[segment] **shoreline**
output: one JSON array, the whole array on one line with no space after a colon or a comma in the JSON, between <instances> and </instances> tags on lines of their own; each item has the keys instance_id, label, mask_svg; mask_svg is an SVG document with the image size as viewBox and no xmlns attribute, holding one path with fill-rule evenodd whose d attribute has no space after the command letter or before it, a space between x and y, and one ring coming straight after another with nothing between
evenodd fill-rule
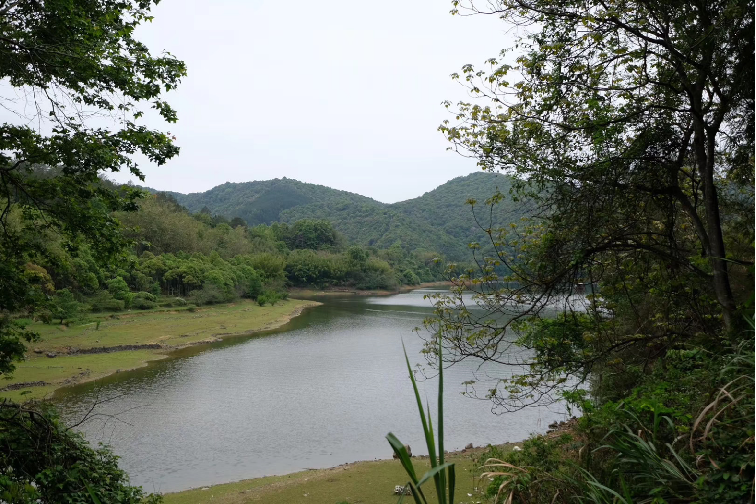
<instances>
[{"instance_id":1,"label":"shoreline","mask_svg":"<svg viewBox=\"0 0 756 504\"><path fill-rule=\"evenodd\" d=\"M52 337L27 350L27 360L18 364L10 384L0 387L0 397L23 402L31 400L49 400L62 389L102 379L119 373L143 368L151 363L171 357L180 350L252 335L281 327L303 313L305 309L323 304L313 300L289 299L274 307L259 308L263 313L254 318L257 326L236 331L222 332L212 332L216 328L210 323L199 327L196 335L184 334L171 338L167 335L158 334L152 335L152 340L145 342L113 341L111 345L77 347L55 344L55 339L61 336L52 332L53 328L47 328ZM174 318L184 317L199 318L253 303L240 301L233 303L189 310L172 310L152 312L134 312L120 313L102 320L110 323L114 320L127 324L155 317ZM69 364L69 372L62 371L54 372L52 379L45 380L43 376L35 376L31 369L40 369L42 373L67 367L56 364ZM73 329L83 333L91 332L91 324L84 324ZM280 312L282 308L291 303L296 304L291 311ZM70 329L61 326L51 326L64 333ZM275 315L272 319L266 320L265 315ZM259 309L249 305L244 310ZM220 324L220 328L226 329L225 324ZM176 343L167 341L172 338ZM98 337L105 339L106 335Z\"/></svg>"},{"instance_id":2,"label":"shoreline","mask_svg":"<svg viewBox=\"0 0 756 504\"><path fill-rule=\"evenodd\" d=\"M180 491L162 493L165 504L198 504L202 503L239 504L250 502L280 503L297 502L304 497L312 504L333 504L338 502L357 503L397 503L398 496L393 494L394 486L405 484L408 478L398 459L375 459L350 462L331 467L306 469L279 475L268 475L231 482L202 486ZM446 453L447 461L456 463L457 481L457 503L480 502L486 485L476 484L475 473L480 473L478 463L480 458L492 445L485 445ZM427 454L411 458L419 476L430 468ZM506 452L522 442L493 445Z\"/></svg>"},{"instance_id":3,"label":"shoreline","mask_svg":"<svg viewBox=\"0 0 756 504\"><path fill-rule=\"evenodd\" d=\"M307 298L312 297L335 296L345 295L360 296L388 296L410 292L418 289L438 287L448 287L452 285L449 281L440 281L438 282L427 282L415 285L403 285L394 290L383 290L379 289L369 290L360 290L352 288L342 287L330 287L322 290L308 288L294 287L289 289L290 296L299 297L303 297Z\"/></svg>"}]
</instances>

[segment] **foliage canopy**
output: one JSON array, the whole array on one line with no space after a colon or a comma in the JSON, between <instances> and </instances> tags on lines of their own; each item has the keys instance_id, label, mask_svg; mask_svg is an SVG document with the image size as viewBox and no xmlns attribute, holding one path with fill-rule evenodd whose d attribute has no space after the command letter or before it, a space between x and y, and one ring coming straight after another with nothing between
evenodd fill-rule
<instances>
[{"instance_id":1,"label":"foliage canopy","mask_svg":"<svg viewBox=\"0 0 756 504\"><path fill-rule=\"evenodd\" d=\"M526 33L483 70L467 65L454 77L481 99L446 105L455 115L439 127L457 151L476 159L485 170L502 171L515 177L513 191L490 198L486 215L504 200L526 197L537 206L528 221L505 228L486 228L494 254L473 248L480 268L451 272L457 286L450 297L437 297L436 316L428 325L445 340L447 362L471 358L514 366L513 375L482 394L506 410L563 399L582 409L588 430L582 448L592 450L605 434L613 443L599 465L581 459L578 480L612 490L606 494L578 493L585 502L626 502L649 497L664 486L638 466L643 462L678 456L680 434L696 429L693 419L734 428L703 435L711 444L706 449L691 438L690 447L677 461L676 470L690 465L697 476L683 485L690 498L707 500L718 492L735 503L753 491L753 427L752 389L748 394L748 372L738 375L738 386L723 380L728 360L742 358L744 347L752 350L753 277L754 205L754 3L748 0L701 2L494 0L481 9L474 3L453 2L453 14L494 14ZM626 425L630 432L645 431L651 410L654 422L669 422L673 432L653 439L656 449L645 439L620 434ZM674 381L683 368L700 377L685 393L672 394L663 384ZM697 399L733 389L740 394L731 403L706 406ZM524 490L537 480L530 473L506 479L507 488ZM722 415L748 419L740 427L707 417L717 407ZM520 498L546 502L546 493L537 498L523 491ZM502 264L512 273L506 279L497 274ZM462 295L472 289L474 303ZM602 474L602 465L616 471ZM678 403L664 410L665 401Z\"/></svg>"},{"instance_id":2,"label":"foliage canopy","mask_svg":"<svg viewBox=\"0 0 756 504\"><path fill-rule=\"evenodd\" d=\"M498 254L487 258L477 282L498 280L492 267L506 263L519 287L508 299L526 295L532 307L513 319L535 316L550 304L552 295L573 292L577 283L600 286L602 296L591 299L587 309L594 343L580 350L576 366L586 372L611 353L633 347L661 348L704 335L714 341L726 334L735 341L743 331L741 311L753 294L748 267L753 265L754 44L753 2L561 2L493 1L493 12L511 23L532 28L533 34L520 39L514 64L489 59L490 71L478 71L469 65L455 76L484 98L484 104L465 102L457 104L457 125L447 121L440 127L457 150L477 158L483 169L504 171L517 177L516 194L526 194L539 204L534 217L526 226L487 230ZM500 341L501 325L460 343L464 353L495 359L491 341ZM456 12L479 12L475 6L454 3ZM501 292L494 292L495 305L503 307ZM456 322L476 324L470 318Z\"/></svg>"},{"instance_id":3,"label":"foliage canopy","mask_svg":"<svg viewBox=\"0 0 756 504\"><path fill-rule=\"evenodd\" d=\"M0 77L10 84L3 98L6 110L17 119L0 126L0 312L0 373L12 370L12 360L22 357L22 340L34 337L10 322L5 314L24 309L32 311L43 303L50 292L45 272L38 267L41 230L61 237L64 248L74 250L85 241L98 258L112 258L123 250L124 243L112 210L133 210L140 193L130 188L117 189L99 180L102 174L126 169L143 179L133 155L138 153L159 165L179 153L171 135L139 124L143 103L149 103L167 123L176 121L176 113L159 95L174 88L186 73L184 63L167 53L157 57L132 36L137 25L150 20L150 9L155 2L122 0L56 0L41 2L0 2Z\"/></svg>"}]
</instances>

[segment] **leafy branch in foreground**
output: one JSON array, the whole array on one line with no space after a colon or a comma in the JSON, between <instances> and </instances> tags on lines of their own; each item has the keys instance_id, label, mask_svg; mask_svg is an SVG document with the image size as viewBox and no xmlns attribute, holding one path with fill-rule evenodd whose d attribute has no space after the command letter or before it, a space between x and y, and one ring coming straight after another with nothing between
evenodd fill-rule
<instances>
[{"instance_id":1,"label":"leafy branch in foreground","mask_svg":"<svg viewBox=\"0 0 756 504\"><path fill-rule=\"evenodd\" d=\"M6 401L1 401L0 409L0 501L20 504L43 503L72 503L93 502L105 504L155 504L163 501L159 495L145 495L141 488L130 486L127 474L118 467L116 456L106 448L92 449L81 435L66 427L51 409L32 405L19 405Z\"/></svg>"},{"instance_id":2,"label":"leafy branch in foreground","mask_svg":"<svg viewBox=\"0 0 756 504\"><path fill-rule=\"evenodd\" d=\"M136 27L152 19L150 11L156 0L55 0L40 2L0 2L0 79L8 83L0 100L14 122L0 123L0 373L13 371L13 361L23 358L24 341L30 341L36 335L9 321L9 314L24 311L32 315L55 289L41 263L50 259L47 244L52 241L74 255L86 244L100 262L114 262L127 245L113 211L134 211L142 191L126 186L118 188L103 180L104 174L124 170L143 180L135 153L160 166L180 152L172 134L142 125L143 108L151 106L165 123L177 122L176 113L160 95L175 88L186 73L185 63L169 54L153 56L145 45L134 38Z\"/></svg>"},{"instance_id":3,"label":"leafy branch in foreground","mask_svg":"<svg viewBox=\"0 0 756 504\"><path fill-rule=\"evenodd\" d=\"M444 434L443 411L443 377L442 346L439 339L438 351L439 377L438 396L438 450L435 441L431 415L429 405L427 411L427 420L412 369L403 343L405 359L412 384L422 425L430 460L431 469L418 479L416 472L405 446L392 432L385 436L410 478L408 483L411 493L416 504L424 504L428 502L426 497L421 488L424 483L433 479L439 504L454 504L454 498L456 478L454 463L444 463L444 451L443 438ZM399 501L403 501L403 495Z\"/></svg>"}]
</instances>

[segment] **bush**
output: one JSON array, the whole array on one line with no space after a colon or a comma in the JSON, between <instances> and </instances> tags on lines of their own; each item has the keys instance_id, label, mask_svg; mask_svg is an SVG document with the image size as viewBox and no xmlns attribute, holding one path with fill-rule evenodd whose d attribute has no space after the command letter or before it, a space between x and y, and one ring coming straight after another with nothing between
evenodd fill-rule
<instances>
[{"instance_id":1,"label":"bush","mask_svg":"<svg viewBox=\"0 0 756 504\"><path fill-rule=\"evenodd\" d=\"M113 504L155 504L163 501L159 495L144 495L141 488L131 486L126 473L117 466L117 457L106 448L92 449L80 434L67 428L50 408L40 409L34 406L20 406L5 400L0 405L0 445L13 448L0 450L0 498L2 502L25 503L54 503L99 502Z\"/></svg>"},{"instance_id":2,"label":"bush","mask_svg":"<svg viewBox=\"0 0 756 504\"><path fill-rule=\"evenodd\" d=\"M252 299L256 299L263 291L263 285L262 280L260 276L257 272L253 272L250 276L247 285L245 295Z\"/></svg>"},{"instance_id":3,"label":"bush","mask_svg":"<svg viewBox=\"0 0 756 504\"><path fill-rule=\"evenodd\" d=\"M108 291L101 291L91 299L91 310L94 312L101 312L110 311L114 312L123 310L125 307L125 302L114 298Z\"/></svg>"},{"instance_id":4,"label":"bush","mask_svg":"<svg viewBox=\"0 0 756 504\"><path fill-rule=\"evenodd\" d=\"M421 283L420 278L411 270L405 270L402 274L402 282L407 285L416 285Z\"/></svg>"},{"instance_id":5,"label":"bush","mask_svg":"<svg viewBox=\"0 0 756 504\"><path fill-rule=\"evenodd\" d=\"M119 276L107 282L107 288L109 293L116 299L120 300L124 300L130 292L129 288L125 280Z\"/></svg>"},{"instance_id":6,"label":"bush","mask_svg":"<svg viewBox=\"0 0 756 504\"><path fill-rule=\"evenodd\" d=\"M272 306L274 306L276 302L280 301L283 297L280 293L273 291L266 291L257 297L257 302L260 307L264 306L267 302Z\"/></svg>"},{"instance_id":7,"label":"bush","mask_svg":"<svg viewBox=\"0 0 756 504\"><path fill-rule=\"evenodd\" d=\"M123 295L124 307L129 310L132 306L132 302L134 298L134 294L130 292L127 293Z\"/></svg>"},{"instance_id":8,"label":"bush","mask_svg":"<svg viewBox=\"0 0 756 504\"><path fill-rule=\"evenodd\" d=\"M155 302L151 301L148 299L139 297L135 297L131 303L131 308L143 310L152 309L158 306Z\"/></svg>"},{"instance_id":9,"label":"bush","mask_svg":"<svg viewBox=\"0 0 756 504\"><path fill-rule=\"evenodd\" d=\"M203 288L193 291L192 292L189 297L190 301L198 306L208 305L222 303L228 301L226 294L223 292L216 286L212 284L206 284Z\"/></svg>"},{"instance_id":10,"label":"bush","mask_svg":"<svg viewBox=\"0 0 756 504\"><path fill-rule=\"evenodd\" d=\"M140 298L153 302L157 302L157 296L151 293L142 291L134 294L135 300L136 298Z\"/></svg>"},{"instance_id":11,"label":"bush","mask_svg":"<svg viewBox=\"0 0 756 504\"><path fill-rule=\"evenodd\" d=\"M139 292L131 295L131 300L129 306L130 308L146 310L144 309L151 309L157 307L157 297L151 293L145 292Z\"/></svg>"},{"instance_id":12,"label":"bush","mask_svg":"<svg viewBox=\"0 0 756 504\"><path fill-rule=\"evenodd\" d=\"M35 318L45 324L49 324L52 323L53 316L51 311L49 310L40 310L35 313Z\"/></svg>"}]
</instances>

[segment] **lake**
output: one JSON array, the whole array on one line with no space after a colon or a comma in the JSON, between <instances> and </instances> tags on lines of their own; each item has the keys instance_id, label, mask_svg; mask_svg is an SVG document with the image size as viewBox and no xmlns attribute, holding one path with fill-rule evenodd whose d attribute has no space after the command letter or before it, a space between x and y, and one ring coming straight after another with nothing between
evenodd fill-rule
<instances>
[{"instance_id":1,"label":"lake","mask_svg":"<svg viewBox=\"0 0 756 504\"><path fill-rule=\"evenodd\" d=\"M309 468L323 468L353 461L390 458L393 454L384 436L391 430L417 454L426 454L421 426L402 350L403 340L412 363L425 365L428 377L434 374L420 353L424 342L414 330L433 310L424 296L435 291L422 289L408 293L382 297L343 296L318 299L325 304L312 308L277 330L178 351L168 359L153 362L149 366L62 391L55 397L66 421L78 421L98 402L88 420L78 427L91 442L110 444L133 483L150 492L167 492L261 476L293 472ZM534 432L544 432L552 421L565 419L564 412L541 406L498 415L491 412L491 402L466 397L463 382L477 377L480 391L509 371L500 367L478 367L478 363L465 361L445 370L445 442L448 450L462 449L468 443L480 445L519 441ZM435 426L436 379L428 378L419 382L421 393L430 402Z\"/></svg>"}]
</instances>

